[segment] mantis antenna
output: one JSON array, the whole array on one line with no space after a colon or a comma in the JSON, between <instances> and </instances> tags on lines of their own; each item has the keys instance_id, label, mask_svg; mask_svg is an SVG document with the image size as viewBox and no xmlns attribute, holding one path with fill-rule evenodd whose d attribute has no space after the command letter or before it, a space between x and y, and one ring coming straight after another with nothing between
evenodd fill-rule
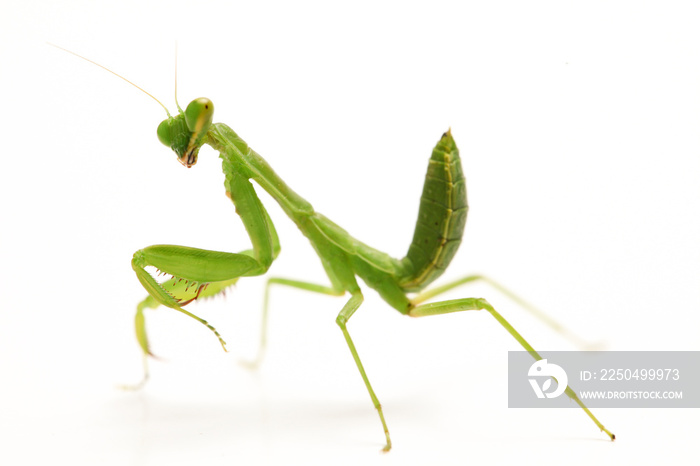
<instances>
[{"instance_id":1,"label":"mantis antenna","mask_svg":"<svg viewBox=\"0 0 700 466\"><path fill-rule=\"evenodd\" d=\"M161 105L166 112L168 118L172 118L167 108L156 98L151 94L129 80L106 67L96 62L78 54L70 50L64 48L53 43L47 42L47 44L71 54L78 57L103 69L125 81L138 89L156 101L160 105ZM178 108L181 112L179 105L178 104ZM177 104L177 98L176 101Z\"/></svg>"},{"instance_id":2,"label":"mantis antenna","mask_svg":"<svg viewBox=\"0 0 700 466\"><path fill-rule=\"evenodd\" d=\"M183 111L179 105L177 97L177 81L178 61L177 63L178 57L178 45L176 40L175 47L175 74L174 72L175 78L174 88L175 90L175 100L177 108L180 113L183 113Z\"/></svg>"}]
</instances>

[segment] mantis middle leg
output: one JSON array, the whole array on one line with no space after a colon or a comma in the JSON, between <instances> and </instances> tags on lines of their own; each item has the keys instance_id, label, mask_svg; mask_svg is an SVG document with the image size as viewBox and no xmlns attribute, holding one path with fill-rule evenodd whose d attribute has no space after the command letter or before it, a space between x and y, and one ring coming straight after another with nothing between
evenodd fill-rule
<instances>
[{"instance_id":1,"label":"mantis middle leg","mask_svg":"<svg viewBox=\"0 0 700 466\"><path fill-rule=\"evenodd\" d=\"M335 289L327 286L301 281L275 277L268 279L265 288L263 302L262 318L258 351L255 359L248 361L241 361L242 365L250 369L257 369L261 363L265 355L267 344L268 319L269 313L269 301L270 289L272 285L281 285L332 296L342 296L346 291Z\"/></svg>"},{"instance_id":2,"label":"mantis middle leg","mask_svg":"<svg viewBox=\"0 0 700 466\"><path fill-rule=\"evenodd\" d=\"M386 443L382 450L387 453L391 448L390 436L381 405L372 387L346 325L350 318L363 302L363 295L358 289L351 293L351 297L341 310L336 319L336 323L341 329L374 406L377 410L385 435ZM262 360L266 344L267 320L269 305L269 291L271 285L283 285L328 295L338 296L343 295L345 291L307 282L278 278L270 278L266 285L263 309L263 317L261 333L261 342L256 360L242 363L250 368L256 368Z\"/></svg>"}]
</instances>

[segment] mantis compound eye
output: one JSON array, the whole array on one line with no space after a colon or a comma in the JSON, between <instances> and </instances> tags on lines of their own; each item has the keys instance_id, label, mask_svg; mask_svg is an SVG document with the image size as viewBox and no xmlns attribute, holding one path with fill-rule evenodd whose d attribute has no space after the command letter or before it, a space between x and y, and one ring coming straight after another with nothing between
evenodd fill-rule
<instances>
[{"instance_id":1,"label":"mantis compound eye","mask_svg":"<svg viewBox=\"0 0 700 466\"><path fill-rule=\"evenodd\" d=\"M161 143L168 147L172 147L172 143L173 139L172 134L172 127L174 122L174 118L168 118L160 123L158 127L157 132L158 138Z\"/></svg>"},{"instance_id":2,"label":"mantis compound eye","mask_svg":"<svg viewBox=\"0 0 700 466\"><path fill-rule=\"evenodd\" d=\"M214 107L212 101L207 98L200 97L192 101L187 107L185 111L185 119L188 129L192 132L195 137L199 137L207 132L212 122Z\"/></svg>"},{"instance_id":3,"label":"mantis compound eye","mask_svg":"<svg viewBox=\"0 0 700 466\"><path fill-rule=\"evenodd\" d=\"M214 107L212 101L206 98L199 98L192 101L187 107L184 113L185 122L190 135L187 145L183 153L178 153L180 162L188 168L196 164L199 149L202 145L207 132L212 123Z\"/></svg>"}]
</instances>

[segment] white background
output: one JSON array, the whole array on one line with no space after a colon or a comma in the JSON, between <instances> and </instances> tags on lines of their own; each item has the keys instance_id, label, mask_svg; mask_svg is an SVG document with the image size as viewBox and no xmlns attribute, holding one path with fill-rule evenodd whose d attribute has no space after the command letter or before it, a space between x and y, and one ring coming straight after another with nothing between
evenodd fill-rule
<instances>
[{"instance_id":1,"label":"white background","mask_svg":"<svg viewBox=\"0 0 700 466\"><path fill-rule=\"evenodd\" d=\"M179 41L179 96L182 105L201 95L214 100L217 120L227 123L258 151L295 190L362 241L401 258L411 240L427 159L440 134L450 126L462 153L471 209L463 246L442 282L475 272L487 273L523 295L589 340L605 342L610 350L700 350L700 17L692 2L431 2L421 7L409 2L255 2L49 2L2 2L0 13L1 166L0 303L0 464L397 464L539 464L553 457L570 464L692 464L700 427L699 410L596 410L596 414L619 438L609 443L580 410L507 409L507 352L520 347L487 313L469 313L414 320L400 316L370 291L349 327L384 409L394 442L393 452L381 456L381 426L334 319L344 300L278 288L273 295L268 358L256 374L236 364L256 353L264 278L242 280L225 300L193 304L189 309L213 322L230 345L225 354L206 328L169 309L146 314L154 351L162 358L151 363L153 381L141 392L123 392L116 385L139 381L141 364L131 325L134 308L144 294L129 265L133 252L149 244L170 243L236 252L250 245L224 191L217 153L204 148L198 166L186 171L156 139L155 129L166 114L149 97L99 68L44 44L48 40L94 59L155 94L173 112L174 44ZM271 199L262 193L284 246L269 275L327 282L311 248ZM472 285L445 297L482 296L490 300L538 349L577 349L491 289Z\"/></svg>"}]
</instances>

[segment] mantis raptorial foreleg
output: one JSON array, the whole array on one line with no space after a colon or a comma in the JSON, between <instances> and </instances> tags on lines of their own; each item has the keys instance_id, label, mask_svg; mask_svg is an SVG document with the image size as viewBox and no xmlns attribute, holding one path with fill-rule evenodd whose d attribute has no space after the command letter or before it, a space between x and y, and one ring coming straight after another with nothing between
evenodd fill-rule
<instances>
[{"instance_id":1,"label":"mantis raptorial foreleg","mask_svg":"<svg viewBox=\"0 0 700 466\"><path fill-rule=\"evenodd\" d=\"M260 275L265 273L279 252L279 239L268 214L247 178L235 174L227 179L228 195L242 219L253 245L253 249L235 253L222 252L174 245L158 245L150 246L136 252L132 260L132 266L140 282L148 292L150 298L157 303L174 309L198 321L209 328L216 336L225 350L225 343L216 329L205 320L184 309L183 306L200 297L210 296L220 292L237 281L239 277ZM142 310L146 306L152 307L147 298L137 309L135 321L137 339L144 353L152 356L145 328L145 321ZM164 273L174 276L168 281L159 284L152 275L145 269L151 265ZM185 282L185 294L191 287L195 295L183 296L181 281ZM211 293L206 291L211 284Z\"/></svg>"},{"instance_id":2,"label":"mantis raptorial foreleg","mask_svg":"<svg viewBox=\"0 0 700 466\"><path fill-rule=\"evenodd\" d=\"M171 245L157 245L145 248L135 253L132 262L132 266L140 282L149 293L158 303L176 310L198 321L209 328L216 335L225 350L225 343L215 328L206 321L186 310L181 307L199 296L209 282L228 282L244 275L260 265L254 258L244 254L236 254ZM185 302L181 299L175 297L173 293L155 280L152 275L145 270L145 266L153 266L167 273L186 281L196 292L195 296ZM145 354L151 354L144 327L143 316L136 323L138 340Z\"/></svg>"},{"instance_id":3,"label":"mantis raptorial foreleg","mask_svg":"<svg viewBox=\"0 0 700 466\"><path fill-rule=\"evenodd\" d=\"M189 302L195 299L209 298L222 293L229 287L233 285L238 281L238 277L229 280L211 283L202 289L193 286L181 279L172 278L160 284L160 286L173 296L181 296L184 301ZM150 308L155 309L162 304L149 294L148 296L137 305L137 310L134 320L137 340L143 351L143 378L139 383L131 385L120 385L121 388L129 390L137 390L144 386L149 379L148 356L154 356L150 352L148 340L145 325L145 321L144 310ZM221 338L217 331L212 326L202 319L188 312L183 310L184 313L205 324L208 328L212 329L226 351L225 343Z\"/></svg>"}]
</instances>

